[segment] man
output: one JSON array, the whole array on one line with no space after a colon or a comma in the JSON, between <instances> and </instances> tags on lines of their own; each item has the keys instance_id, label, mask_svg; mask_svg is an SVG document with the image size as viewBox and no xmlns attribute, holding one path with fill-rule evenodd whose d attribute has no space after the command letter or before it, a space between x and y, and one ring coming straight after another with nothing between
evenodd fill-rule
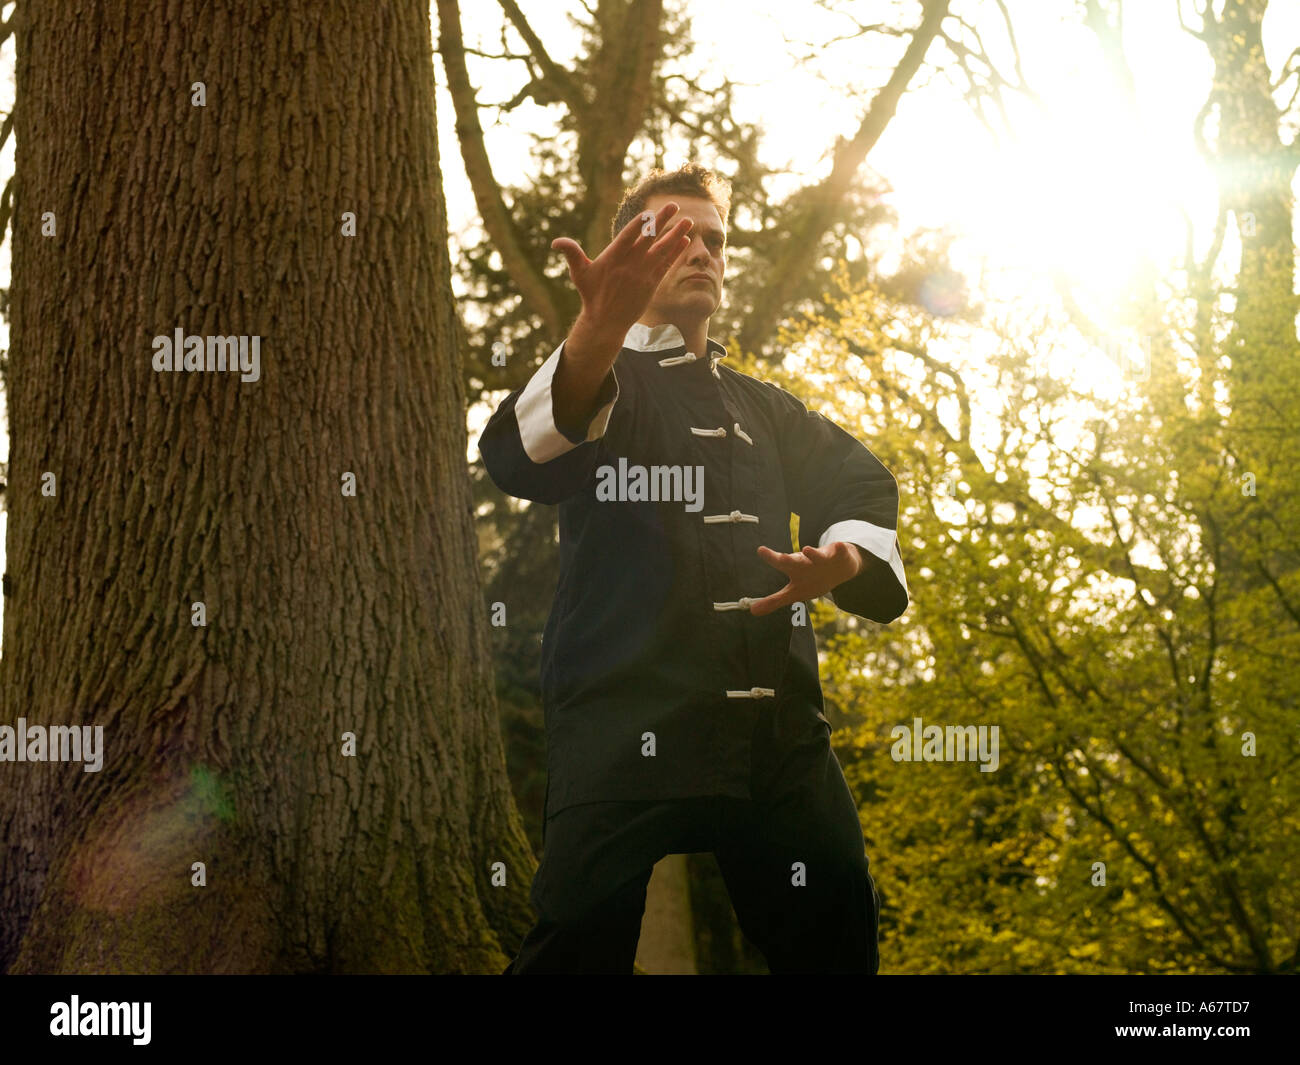
<instances>
[{"instance_id":1,"label":"man","mask_svg":"<svg viewBox=\"0 0 1300 1065\"><path fill-rule=\"evenodd\" d=\"M549 757L542 860L531 891L538 918L506 973L631 973L651 869L666 853L714 852L743 932L762 951L772 972L877 972L877 902L855 803L831 749L807 602L829 592L839 607L877 622L891 622L907 608L908 594L896 534L898 495L895 479L861 443L782 389L719 364L728 352L707 333L722 296L730 187L702 166L689 164L672 173L654 172L624 197L611 229L612 241L594 262L570 238L555 239L583 301L570 334L527 383L500 403L479 440L485 466L496 484L510 495L559 506L561 573L543 639L541 680ZM790 553L790 512L798 513L802 552Z\"/></svg>"}]
</instances>

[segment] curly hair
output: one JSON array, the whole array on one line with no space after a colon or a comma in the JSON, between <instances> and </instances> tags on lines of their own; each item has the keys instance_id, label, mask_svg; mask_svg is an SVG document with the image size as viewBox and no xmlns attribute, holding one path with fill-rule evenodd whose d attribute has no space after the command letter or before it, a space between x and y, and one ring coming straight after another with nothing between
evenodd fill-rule
<instances>
[{"instance_id":1,"label":"curly hair","mask_svg":"<svg viewBox=\"0 0 1300 1065\"><path fill-rule=\"evenodd\" d=\"M709 199L717 209L725 229L730 209L732 189L729 180L697 163L690 162L673 171L654 168L633 188L626 190L611 225L611 241L632 220L646 210L646 202L652 196L666 194L688 195Z\"/></svg>"}]
</instances>

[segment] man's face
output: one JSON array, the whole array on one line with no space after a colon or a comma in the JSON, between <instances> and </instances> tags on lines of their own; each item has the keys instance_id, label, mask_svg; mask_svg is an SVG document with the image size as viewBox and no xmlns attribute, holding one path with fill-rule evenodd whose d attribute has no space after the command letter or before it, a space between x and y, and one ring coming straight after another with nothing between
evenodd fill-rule
<instances>
[{"instance_id":1,"label":"man's face","mask_svg":"<svg viewBox=\"0 0 1300 1065\"><path fill-rule=\"evenodd\" d=\"M666 222L665 229L674 225L684 217L695 222L689 234L691 242L661 280L642 319L653 317L658 322L698 321L710 318L721 304L725 266L725 234L718 210L708 198L677 194L657 194L647 198L645 209L656 213L669 202L675 202L680 210ZM698 279L700 274L707 275L706 281ZM629 224L641 224L638 219Z\"/></svg>"}]
</instances>

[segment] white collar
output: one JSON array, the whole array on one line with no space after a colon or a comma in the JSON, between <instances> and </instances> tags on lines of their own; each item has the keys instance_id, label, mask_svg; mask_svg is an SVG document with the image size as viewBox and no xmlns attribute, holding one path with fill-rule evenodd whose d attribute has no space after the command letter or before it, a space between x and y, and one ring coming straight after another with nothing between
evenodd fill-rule
<instances>
[{"instance_id":1,"label":"white collar","mask_svg":"<svg viewBox=\"0 0 1300 1065\"><path fill-rule=\"evenodd\" d=\"M623 347L640 351L651 352L685 347L685 341L678 327L672 323L666 323L654 326L648 326L639 322L634 324L625 336ZM716 360L728 356L724 346L709 337L706 343L708 354Z\"/></svg>"}]
</instances>

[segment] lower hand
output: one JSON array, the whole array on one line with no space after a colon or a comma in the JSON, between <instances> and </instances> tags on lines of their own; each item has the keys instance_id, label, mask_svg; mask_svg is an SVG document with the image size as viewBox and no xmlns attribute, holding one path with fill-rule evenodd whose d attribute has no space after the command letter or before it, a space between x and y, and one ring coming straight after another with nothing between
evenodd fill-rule
<instances>
[{"instance_id":1,"label":"lower hand","mask_svg":"<svg viewBox=\"0 0 1300 1065\"><path fill-rule=\"evenodd\" d=\"M788 576L788 583L780 591L750 603L750 613L756 616L764 616L796 602L813 599L825 594L840 584L857 576L866 563L857 545L836 540L824 548L804 547L800 553L780 553L764 546L758 547L757 551L761 559Z\"/></svg>"}]
</instances>

